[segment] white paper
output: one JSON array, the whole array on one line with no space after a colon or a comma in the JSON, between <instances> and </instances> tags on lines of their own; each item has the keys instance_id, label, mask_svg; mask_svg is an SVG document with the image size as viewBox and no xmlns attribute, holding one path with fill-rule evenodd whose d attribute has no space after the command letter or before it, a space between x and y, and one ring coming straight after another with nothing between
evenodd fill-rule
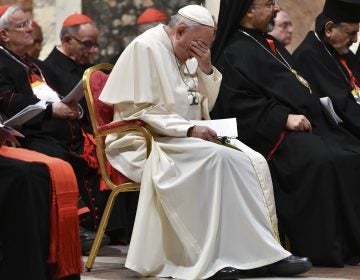
<instances>
[{"instance_id":1,"label":"white paper","mask_svg":"<svg viewBox=\"0 0 360 280\"><path fill-rule=\"evenodd\" d=\"M230 118L226 119L206 120L190 120L191 123L195 125L201 126L205 126L209 127L215 131L217 132L217 136L220 137L225 137L223 136L232 137L237 137L238 135L236 118Z\"/></svg>"},{"instance_id":2,"label":"white paper","mask_svg":"<svg viewBox=\"0 0 360 280\"><path fill-rule=\"evenodd\" d=\"M64 103L77 103L84 95L84 91L82 78L75 87L61 100Z\"/></svg>"},{"instance_id":3,"label":"white paper","mask_svg":"<svg viewBox=\"0 0 360 280\"><path fill-rule=\"evenodd\" d=\"M333 105L332 100L328 97L323 97L319 99L322 105L328 112L330 114L337 124L343 122L341 118L337 115L333 107Z\"/></svg>"},{"instance_id":4,"label":"white paper","mask_svg":"<svg viewBox=\"0 0 360 280\"><path fill-rule=\"evenodd\" d=\"M19 126L26 122L40 113L46 109L47 105L45 100L41 100L35 104L31 105L28 106L19 112L9 119L4 122L5 125L8 126L14 127Z\"/></svg>"}]
</instances>

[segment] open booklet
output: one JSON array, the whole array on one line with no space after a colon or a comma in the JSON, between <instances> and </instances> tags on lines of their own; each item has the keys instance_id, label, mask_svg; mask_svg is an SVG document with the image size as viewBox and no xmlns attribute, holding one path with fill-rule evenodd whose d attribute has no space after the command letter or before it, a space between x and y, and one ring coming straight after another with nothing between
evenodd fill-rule
<instances>
[{"instance_id":1,"label":"open booklet","mask_svg":"<svg viewBox=\"0 0 360 280\"><path fill-rule=\"evenodd\" d=\"M79 102L82 97L84 96L84 92L83 81L81 78L80 80L74 88L61 100L62 102L67 104L70 103L75 103Z\"/></svg>"},{"instance_id":2,"label":"open booklet","mask_svg":"<svg viewBox=\"0 0 360 280\"><path fill-rule=\"evenodd\" d=\"M13 143L18 144L18 142L16 138L14 137L24 137L24 135L12 128L1 123L0 124L0 147L2 143L7 141Z\"/></svg>"},{"instance_id":3,"label":"open booklet","mask_svg":"<svg viewBox=\"0 0 360 280\"><path fill-rule=\"evenodd\" d=\"M47 105L45 100L40 100L40 101L34 104L30 105L26 107L22 110L9 119L5 121L4 120L4 125L13 127L20 126L46 109Z\"/></svg>"},{"instance_id":4,"label":"open booklet","mask_svg":"<svg viewBox=\"0 0 360 280\"><path fill-rule=\"evenodd\" d=\"M217 133L218 137L237 137L238 135L236 118L227 118L229 119L225 119L205 120L190 120L191 124L202 126L206 126L212 129Z\"/></svg>"},{"instance_id":5,"label":"open booklet","mask_svg":"<svg viewBox=\"0 0 360 280\"><path fill-rule=\"evenodd\" d=\"M47 105L47 100L41 100L35 104L30 105L25 108L19 112L9 119L4 122L5 125L13 127L20 126L46 109ZM61 100L64 103L68 103L77 102L84 96L84 92L83 83L81 79L76 86Z\"/></svg>"}]
</instances>

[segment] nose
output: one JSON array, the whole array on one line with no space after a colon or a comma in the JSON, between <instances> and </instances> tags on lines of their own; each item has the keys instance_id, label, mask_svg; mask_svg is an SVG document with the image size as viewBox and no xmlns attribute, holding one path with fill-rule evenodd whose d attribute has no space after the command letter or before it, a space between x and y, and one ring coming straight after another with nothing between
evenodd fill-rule
<instances>
[{"instance_id":1,"label":"nose","mask_svg":"<svg viewBox=\"0 0 360 280\"><path fill-rule=\"evenodd\" d=\"M278 1L274 1L274 5L273 8L276 13L280 11L280 7L278 3L276 2Z\"/></svg>"}]
</instances>

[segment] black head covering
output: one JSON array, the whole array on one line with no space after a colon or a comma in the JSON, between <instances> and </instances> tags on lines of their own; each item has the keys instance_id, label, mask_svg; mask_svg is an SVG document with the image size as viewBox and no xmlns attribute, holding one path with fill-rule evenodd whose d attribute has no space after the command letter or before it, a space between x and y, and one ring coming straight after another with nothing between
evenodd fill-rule
<instances>
[{"instance_id":1,"label":"black head covering","mask_svg":"<svg viewBox=\"0 0 360 280\"><path fill-rule=\"evenodd\" d=\"M352 23L356 23L360 22L360 0L326 0L323 10L323 14L332 20L339 22Z\"/></svg>"},{"instance_id":2,"label":"black head covering","mask_svg":"<svg viewBox=\"0 0 360 280\"><path fill-rule=\"evenodd\" d=\"M230 36L238 27L241 20L244 17L254 0L221 0L218 21L216 36L212 49L212 55L214 64L220 55Z\"/></svg>"}]
</instances>

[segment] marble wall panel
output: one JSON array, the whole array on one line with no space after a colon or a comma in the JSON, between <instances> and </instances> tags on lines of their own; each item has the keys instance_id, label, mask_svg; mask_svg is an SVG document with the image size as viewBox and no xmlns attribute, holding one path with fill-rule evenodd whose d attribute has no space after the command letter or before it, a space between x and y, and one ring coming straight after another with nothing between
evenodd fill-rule
<instances>
[{"instance_id":1,"label":"marble wall panel","mask_svg":"<svg viewBox=\"0 0 360 280\"><path fill-rule=\"evenodd\" d=\"M96 22L100 31L100 38L99 43L100 47L100 51L96 61L99 62L109 61L113 56L117 54L136 36L137 32L136 19L142 11L149 7L153 7L164 11L170 15L174 14L179 8L188 4L199 4L205 2L201 0L83 0L82 5L83 14L84 13L92 17Z\"/></svg>"}]
</instances>

